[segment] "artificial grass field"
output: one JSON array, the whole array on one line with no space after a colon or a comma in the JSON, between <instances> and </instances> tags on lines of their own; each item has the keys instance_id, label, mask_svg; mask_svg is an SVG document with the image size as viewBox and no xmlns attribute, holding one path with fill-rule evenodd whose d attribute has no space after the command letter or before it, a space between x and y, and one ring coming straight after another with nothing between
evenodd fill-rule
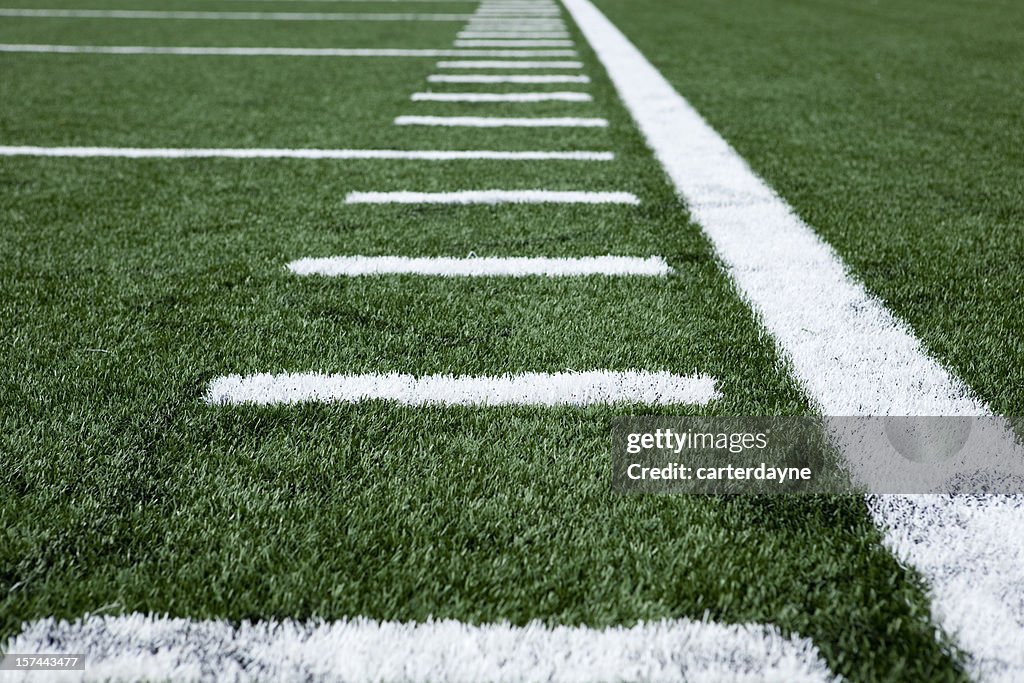
<instances>
[{"instance_id":1,"label":"artificial grass field","mask_svg":"<svg viewBox=\"0 0 1024 683\"><path fill-rule=\"evenodd\" d=\"M935 634L920 582L885 551L860 498L625 498L610 493L608 429L612 416L632 413L801 414L810 407L669 187L585 42L577 40L594 104L470 105L407 102L436 70L432 59L137 57L0 54L0 144L443 149L579 149L615 151L613 162L183 161L0 158L0 223L8 256L0 265L3 384L0 400L0 626L5 639L29 619L132 612L243 619L366 616L607 625L678 616L771 623L814 640L832 670L853 680L957 680L959 656ZM838 250L858 275L985 399L1007 414L1024 407L1020 378L1021 264L1019 149L1009 146L1020 117L1020 77L1009 63L965 49L937 70L949 21L911 22L930 10L906 0L880 14L827 3L679 3L671 13L655 0L604 0L598 4L776 189ZM723 398L703 408L408 408L381 403L270 408L210 407L201 400L208 380L227 373L298 371L492 374L593 368L698 371L717 377ZM448 48L461 24L345 24L230 22L2 20L0 42L421 47ZM351 254L466 255L658 255L677 270L669 279L607 278L564 279L298 278L283 267L298 257ZM631 190L642 199L638 207L346 207L347 191L493 189ZM601 116L608 130L451 130L392 126L395 115ZM967 35L1007 35L985 7L971 7ZM203 3L201 9L308 11L306 3ZM869 33L886 49L874 55L857 40Z\"/></svg>"}]
</instances>

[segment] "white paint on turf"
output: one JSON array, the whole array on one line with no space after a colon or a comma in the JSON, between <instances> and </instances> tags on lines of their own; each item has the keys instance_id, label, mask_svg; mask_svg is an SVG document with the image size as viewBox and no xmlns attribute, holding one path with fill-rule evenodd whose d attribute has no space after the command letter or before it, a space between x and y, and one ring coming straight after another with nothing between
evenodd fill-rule
<instances>
[{"instance_id":1,"label":"white paint on turf","mask_svg":"<svg viewBox=\"0 0 1024 683\"><path fill-rule=\"evenodd\" d=\"M496 47L511 48L557 48L562 47L569 48L573 46L573 40L528 40L506 39L500 40L478 39L458 39L454 44L456 48L492 48Z\"/></svg>"},{"instance_id":2,"label":"white paint on turf","mask_svg":"<svg viewBox=\"0 0 1024 683\"><path fill-rule=\"evenodd\" d=\"M583 69L583 64L578 61L508 61L492 60L482 61L460 60L458 61L442 61L437 64L437 68L446 69Z\"/></svg>"},{"instance_id":3,"label":"white paint on turf","mask_svg":"<svg viewBox=\"0 0 1024 683\"><path fill-rule=\"evenodd\" d=\"M597 118L557 117L536 117L530 118L459 116L425 116L407 115L397 117L394 121L394 125L405 126L475 127L482 128L511 127L535 127L588 128L607 127L608 120Z\"/></svg>"},{"instance_id":4,"label":"white paint on turf","mask_svg":"<svg viewBox=\"0 0 1024 683\"><path fill-rule=\"evenodd\" d=\"M529 204L554 203L581 204L639 204L639 200L635 195L625 192L557 191L541 190L469 190L448 192L416 192L406 191L384 192L351 192L346 197L346 203L351 204L499 204L506 203Z\"/></svg>"},{"instance_id":5,"label":"white paint on turf","mask_svg":"<svg viewBox=\"0 0 1024 683\"><path fill-rule=\"evenodd\" d=\"M363 618L333 622L287 620L239 624L133 614L122 616L88 616L70 623L48 619L29 623L21 634L7 642L6 651L23 653L68 652L85 653L86 671L47 674L48 680L69 681L145 680L260 682L264 681L352 683L379 681L474 683L481 681L496 683L611 681L717 683L721 681L819 683L837 680L810 639L782 635L776 627L750 623L732 625L684 619L602 629L579 626L547 626L537 621L519 627L506 623L473 625L451 620L416 623L380 622ZM23 673L22 681L36 681L32 673Z\"/></svg>"},{"instance_id":6,"label":"white paint on turf","mask_svg":"<svg viewBox=\"0 0 1024 683\"><path fill-rule=\"evenodd\" d=\"M605 67L619 94L696 221L702 226L739 290L769 330L804 388L824 415L988 415L992 411L959 380L928 355L912 331L850 274L842 261L700 116L609 20L587 0L563 0ZM975 675L995 680L1024 681L1024 496L1003 496L948 498L933 496L874 496L867 501L877 523L885 530L887 542L901 559L917 568L930 583L933 613L937 621L970 654L969 668Z\"/></svg>"},{"instance_id":7,"label":"white paint on turf","mask_svg":"<svg viewBox=\"0 0 1024 683\"><path fill-rule=\"evenodd\" d=\"M514 31L467 31L459 32L458 39L569 39L569 34L564 31L524 31L520 32Z\"/></svg>"},{"instance_id":8,"label":"white paint on turf","mask_svg":"<svg viewBox=\"0 0 1024 683\"><path fill-rule=\"evenodd\" d=\"M453 22L470 20L473 15L442 13L349 13L327 12L255 12L233 11L175 11L153 10L44 9L0 8L0 17L39 18L127 19L160 20L241 20L294 21L434 21Z\"/></svg>"},{"instance_id":9,"label":"white paint on turf","mask_svg":"<svg viewBox=\"0 0 1024 683\"><path fill-rule=\"evenodd\" d=\"M684 376L663 372L597 370L585 372L529 373L499 376L414 375L397 373L352 375L346 374L298 373L219 376L210 382L205 399L211 405L247 404L268 405L306 403L347 403L378 400L413 406L437 405L490 406L519 405L550 406L567 405L582 406L612 404L676 405L703 404L721 398L713 379L705 375Z\"/></svg>"},{"instance_id":10,"label":"white paint on turf","mask_svg":"<svg viewBox=\"0 0 1024 683\"><path fill-rule=\"evenodd\" d=\"M320 48L161 46L76 45L42 44L0 44L0 52L15 53L100 54L129 55L225 56L273 56L296 57L411 57L415 58L448 57L550 57L575 55L575 51L557 50L493 50L471 49L413 49L391 48Z\"/></svg>"},{"instance_id":11,"label":"white paint on turf","mask_svg":"<svg viewBox=\"0 0 1024 683\"><path fill-rule=\"evenodd\" d=\"M435 83L455 83L502 84L506 83L519 84L542 84L590 83L590 78L585 75L536 75L518 74L502 75L480 74L439 74L428 76L428 82Z\"/></svg>"},{"instance_id":12,"label":"white paint on turf","mask_svg":"<svg viewBox=\"0 0 1024 683\"><path fill-rule=\"evenodd\" d=\"M293 149L229 148L225 149L207 148L144 148L76 147L0 146L0 156L155 158L171 159L192 158L275 159L342 160L410 160L437 161L476 160L515 160L534 161L557 160L580 161L609 161L614 159L613 152L589 151L506 151L484 150L380 150L358 149Z\"/></svg>"},{"instance_id":13,"label":"white paint on turf","mask_svg":"<svg viewBox=\"0 0 1024 683\"><path fill-rule=\"evenodd\" d=\"M462 258L440 257L372 256L344 256L299 259L288 264L288 269L297 275L356 276L395 274L408 274L449 277L525 277L529 276L572 277L597 275L608 276L632 276L665 277L673 271L662 257L634 257L607 255L603 256L559 258L539 257L470 257Z\"/></svg>"},{"instance_id":14,"label":"white paint on turf","mask_svg":"<svg viewBox=\"0 0 1024 683\"><path fill-rule=\"evenodd\" d=\"M424 92L414 93L411 97L411 101L455 102L478 103L505 102L522 103L531 103L555 101L570 102L589 102L593 99L590 94L583 92L562 92L523 92L489 93L461 92L452 93Z\"/></svg>"}]
</instances>

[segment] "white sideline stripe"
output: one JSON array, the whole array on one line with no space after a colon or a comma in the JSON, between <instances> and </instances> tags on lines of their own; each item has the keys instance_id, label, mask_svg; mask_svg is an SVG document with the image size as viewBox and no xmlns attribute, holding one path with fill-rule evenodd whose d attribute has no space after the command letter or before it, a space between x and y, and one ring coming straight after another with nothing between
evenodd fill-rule
<instances>
[{"instance_id":1,"label":"white sideline stripe","mask_svg":"<svg viewBox=\"0 0 1024 683\"><path fill-rule=\"evenodd\" d=\"M438 116L408 116L398 116L394 121L394 125L405 126L417 125L422 126L460 127L494 128L499 127L582 127L586 128L607 127L608 123L606 119L592 118L551 117L517 118L508 117Z\"/></svg>"},{"instance_id":2,"label":"white sideline stripe","mask_svg":"<svg viewBox=\"0 0 1024 683\"><path fill-rule=\"evenodd\" d=\"M624 403L655 405L702 404L721 398L713 379L705 375L681 376L666 372L614 371L599 371L585 372L536 373L496 376L413 375L396 373L351 375L311 373L260 374L244 376L232 375L215 378L209 385L205 400L212 405L250 404L269 405L315 402L325 403L379 400L413 406L436 405L488 406L521 405L553 406L560 405L581 406Z\"/></svg>"},{"instance_id":3,"label":"white sideline stripe","mask_svg":"<svg viewBox=\"0 0 1024 683\"><path fill-rule=\"evenodd\" d=\"M524 84L541 84L590 83L590 78L585 75L508 75L468 74L454 75L450 74L428 75L428 82L435 83L466 83L489 84L507 83Z\"/></svg>"},{"instance_id":4,"label":"white sideline stripe","mask_svg":"<svg viewBox=\"0 0 1024 683\"><path fill-rule=\"evenodd\" d=\"M45 619L28 623L21 634L9 640L4 650L19 653L74 652L86 655L86 671L69 673L57 680L94 681L120 680L229 681L315 681L355 682L380 681L474 683L485 681L496 683L612 681L718 683L722 681L784 681L788 683L824 683L836 680L810 638L783 635L775 625L729 624L684 619L602 629L579 626L548 626L536 621L520 627L505 623L475 625L449 620L420 623L380 622L364 618L331 622L283 620L234 624L218 620L194 620L138 614L119 616L87 616L72 622Z\"/></svg>"},{"instance_id":5,"label":"white sideline stripe","mask_svg":"<svg viewBox=\"0 0 1024 683\"><path fill-rule=\"evenodd\" d=\"M464 14L430 13L344 13L304 12L247 12L225 11L169 11L145 10L44 9L0 8L0 17L40 18L136 19L157 20L257 20L280 21L441 21L450 22L471 20L472 15Z\"/></svg>"},{"instance_id":6,"label":"white sideline stripe","mask_svg":"<svg viewBox=\"0 0 1024 683\"><path fill-rule=\"evenodd\" d=\"M452 93L421 92L411 95L411 101L458 102L515 102L528 103L554 101L575 102L589 102L593 99L590 94L582 92L532 92L500 93L470 93L466 92Z\"/></svg>"},{"instance_id":7,"label":"white sideline stripe","mask_svg":"<svg viewBox=\"0 0 1024 683\"><path fill-rule=\"evenodd\" d=\"M568 258L526 257L472 257L468 258L381 256L343 256L299 259L288 264L288 270L299 275L354 276L393 274L411 274L450 277L522 277L531 276L570 277L596 275L664 277L674 272L662 257L633 257L608 255L604 256Z\"/></svg>"},{"instance_id":8,"label":"white sideline stripe","mask_svg":"<svg viewBox=\"0 0 1024 683\"><path fill-rule=\"evenodd\" d=\"M346 197L346 204L491 204L510 203L533 204L549 203L612 204L639 205L639 199L631 193L619 192L561 191L529 190L480 190L474 191L440 192L412 192L408 191L386 192L351 192Z\"/></svg>"},{"instance_id":9,"label":"white sideline stripe","mask_svg":"<svg viewBox=\"0 0 1024 683\"><path fill-rule=\"evenodd\" d=\"M459 40L470 39L569 39L569 34L565 31L525 31L521 32L513 31L461 31L457 37Z\"/></svg>"},{"instance_id":10,"label":"white sideline stripe","mask_svg":"<svg viewBox=\"0 0 1024 683\"><path fill-rule=\"evenodd\" d=\"M587 0L563 1L607 70L619 94L695 219L702 226L730 275L791 364L795 376L824 415L992 415L991 410L959 380L928 355L913 332L847 271L843 262L698 114L610 21ZM884 529L887 544L902 560L917 568L929 582L933 617L969 654L968 670L980 679L1024 681L1024 496L897 496L872 496L867 501L877 524ZM1012 431L1003 436L1013 444Z\"/></svg>"},{"instance_id":11,"label":"white sideline stripe","mask_svg":"<svg viewBox=\"0 0 1024 683\"><path fill-rule=\"evenodd\" d=\"M443 69L522 69L581 69L583 66L582 62L576 61L482 61L460 60L458 61L444 61L438 62L437 67Z\"/></svg>"},{"instance_id":12,"label":"white sideline stripe","mask_svg":"<svg viewBox=\"0 0 1024 683\"><path fill-rule=\"evenodd\" d=\"M300 48L278 47L204 47L182 46L123 46L24 44L0 44L0 52L17 53L114 54L208 56L275 56L298 57L410 57L421 58L454 57L541 57L574 56L577 52L562 50L484 50L462 49L410 49L388 48Z\"/></svg>"},{"instance_id":13,"label":"white sideline stripe","mask_svg":"<svg viewBox=\"0 0 1024 683\"><path fill-rule=\"evenodd\" d=\"M572 40L550 40L544 39L534 40L498 39L494 40L488 39L457 39L454 45L457 48L474 48L497 47L520 48L545 47L553 48L562 47L573 47L574 44Z\"/></svg>"},{"instance_id":14,"label":"white sideline stripe","mask_svg":"<svg viewBox=\"0 0 1024 683\"><path fill-rule=\"evenodd\" d=\"M0 156L76 157L161 158L171 159L194 158L226 158L245 159L274 158L344 160L414 160L437 161L472 160L528 160L532 161L555 160L590 161L609 161L614 159L613 152L587 151L508 151L486 150L380 150L358 149L272 149L250 148L221 149L211 148L141 148L85 147L0 146Z\"/></svg>"}]
</instances>

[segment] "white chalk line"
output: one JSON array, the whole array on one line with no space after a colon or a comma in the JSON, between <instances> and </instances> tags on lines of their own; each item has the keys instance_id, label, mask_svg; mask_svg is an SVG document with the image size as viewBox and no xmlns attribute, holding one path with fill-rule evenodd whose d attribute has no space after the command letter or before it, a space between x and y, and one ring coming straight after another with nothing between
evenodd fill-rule
<instances>
[{"instance_id":1,"label":"white chalk line","mask_svg":"<svg viewBox=\"0 0 1024 683\"><path fill-rule=\"evenodd\" d=\"M532 75L522 74L502 75L480 74L436 74L428 76L428 82L435 83L464 83L487 84L547 84L590 83L590 78L585 75Z\"/></svg>"},{"instance_id":2,"label":"white chalk line","mask_svg":"<svg viewBox=\"0 0 1024 683\"><path fill-rule=\"evenodd\" d=\"M593 98L590 94L582 92L520 92L498 93L472 93L468 92L450 93L424 92L414 93L411 97L411 101L450 102L483 103L505 102L520 103L533 103L554 101L567 102L591 102Z\"/></svg>"},{"instance_id":3,"label":"white chalk line","mask_svg":"<svg viewBox=\"0 0 1024 683\"><path fill-rule=\"evenodd\" d=\"M533 161L556 160L579 161L609 161L614 159L614 153L602 151L513 151L491 150L380 150L358 149L284 149L262 148L166 148L5 146L0 146L0 156L70 157L85 158L93 157L183 159L206 158L259 159L356 160L411 160L434 161L483 160L516 160Z\"/></svg>"},{"instance_id":4,"label":"white chalk line","mask_svg":"<svg viewBox=\"0 0 1024 683\"><path fill-rule=\"evenodd\" d=\"M713 379L705 375L684 376L663 372L597 370L586 372L530 373L495 376L414 375L398 373L376 374L355 374L290 373L278 374L232 375L216 378L210 382L205 398L210 405L231 405L244 404L273 405L315 402L322 403L351 403L375 400L414 406L496 406L519 405L548 406L584 406L628 403L650 405L701 405L720 398Z\"/></svg>"},{"instance_id":5,"label":"white chalk line","mask_svg":"<svg viewBox=\"0 0 1024 683\"><path fill-rule=\"evenodd\" d=\"M408 683L499 683L609 681L720 683L724 681L774 681L792 683L824 683L836 680L811 639L782 635L777 627L751 623L732 625L685 619L599 629L582 626L548 626L536 621L520 627L505 623L474 625L451 620L417 623L383 622L362 618L332 622L283 620L235 624L220 620L196 620L137 614L118 616L89 616L70 622L47 619L28 623L22 633L7 642L5 651L23 653L74 652L86 655L85 672L66 672L60 681L155 680L194 681L332 681L338 683L399 680Z\"/></svg>"},{"instance_id":6,"label":"white chalk line","mask_svg":"<svg viewBox=\"0 0 1024 683\"><path fill-rule=\"evenodd\" d=\"M424 116L407 115L397 117L394 121L395 125L406 126L465 127L488 128L519 127L533 128L544 127L575 128L601 128L609 126L607 120L598 118L556 117L486 117L464 116Z\"/></svg>"},{"instance_id":7,"label":"white chalk line","mask_svg":"<svg viewBox=\"0 0 1024 683\"><path fill-rule=\"evenodd\" d=\"M38 9L0 8L0 17L43 18L123 19L164 20L238 20L251 21L256 20L279 21L429 21L450 22L469 21L473 16L468 14L432 13L349 13L327 12L253 12L217 11L110 10L72 9Z\"/></svg>"},{"instance_id":8,"label":"white chalk line","mask_svg":"<svg viewBox=\"0 0 1024 683\"><path fill-rule=\"evenodd\" d=\"M571 40L541 39L537 40L517 39L457 39L453 45L457 48L491 48L495 47L516 48L531 48L544 47L548 48L573 47L575 43Z\"/></svg>"},{"instance_id":9,"label":"white chalk line","mask_svg":"<svg viewBox=\"0 0 1024 683\"><path fill-rule=\"evenodd\" d=\"M534 39L544 40L545 39L570 39L569 33L564 31L463 31L457 35L458 40L479 39L517 39L521 40Z\"/></svg>"},{"instance_id":10,"label":"white chalk line","mask_svg":"<svg viewBox=\"0 0 1024 683\"><path fill-rule=\"evenodd\" d=\"M417 192L407 191L385 192L350 192L345 200L347 204L500 204L506 203L521 204L615 204L638 205L640 200L634 195L626 192L560 191L541 190L466 190L451 192Z\"/></svg>"},{"instance_id":11,"label":"white chalk line","mask_svg":"<svg viewBox=\"0 0 1024 683\"><path fill-rule=\"evenodd\" d=\"M13 53L106 54L125 55L229 56L337 57L402 57L425 58L452 57L546 57L575 56L575 51L553 50L496 50L440 49L362 48L300 48L278 47L213 47L191 46L123 46L32 44L0 44L0 52Z\"/></svg>"},{"instance_id":12,"label":"white chalk line","mask_svg":"<svg viewBox=\"0 0 1024 683\"><path fill-rule=\"evenodd\" d=\"M459 60L455 61L442 61L437 63L437 68L444 69L583 69L583 62L575 61L512 61L490 60L481 61L467 60Z\"/></svg>"},{"instance_id":13,"label":"white chalk line","mask_svg":"<svg viewBox=\"0 0 1024 683\"><path fill-rule=\"evenodd\" d=\"M928 355L912 330L850 274L842 261L700 116L610 21L587 0L564 0L567 8L604 65L617 90L655 154L715 248L732 280L774 338L805 391L824 415L991 415L991 410L958 379ZM929 580L934 619L970 654L969 671L989 680L1024 681L1024 504L1024 497L872 496L868 505L890 548ZM1004 442L1015 441L1010 432Z\"/></svg>"},{"instance_id":14,"label":"white chalk line","mask_svg":"<svg viewBox=\"0 0 1024 683\"><path fill-rule=\"evenodd\" d=\"M289 263L287 269L298 275L345 276L349 277L375 275L406 274L446 277L519 277L542 276L548 277L611 276L665 277L674 272L662 257L633 257L608 255L584 257L463 257L345 256L304 258Z\"/></svg>"}]
</instances>

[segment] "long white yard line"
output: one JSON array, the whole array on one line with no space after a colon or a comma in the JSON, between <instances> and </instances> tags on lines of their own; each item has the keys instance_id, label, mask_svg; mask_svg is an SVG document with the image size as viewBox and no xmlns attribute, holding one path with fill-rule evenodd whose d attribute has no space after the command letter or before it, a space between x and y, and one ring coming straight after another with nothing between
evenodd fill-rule
<instances>
[{"instance_id":1,"label":"long white yard line","mask_svg":"<svg viewBox=\"0 0 1024 683\"><path fill-rule=\"evenodd\" d=\"M591 102L593 98L590 94L582 92L519 92L497 93L481 93L463 92L453 93L419 92L411 96L411 101L454 102L481 103L503 102L524 103L531 103L555 101L570 102Z\"/></svg>"},{"instance_id":2,"label":"long white yard line","mask_svg":"<svg viewBox=\"0 0 1024 683\"><path fill-rule=\"evenodd\" d=\"M713 244L732 279L776 341L804 389L825 415L990 415L992 410L958 379L927 354L911 329L849 273L843 261L744 161L589 0L563 0L605 67L620 95L664 169ZM935 620L970 654L970 672L987 680L1024 681L1024 496L872 496L868 506L894 552L928 578Z\"/></svg>"},{"instance_id":3,"label":"long white yard line","mask_svg":"<svg viewBox=\"0 0 1024 683\"><path fill-rule=\"evenodd\" d=\"M86 158L93 157L182 159L189 158L280 159L335 160L410 160L433 161L484 160L510 160L533 161L559 160L574 161L609 161L614 159L613 152L595 151L514 151L492 150L396 150L340 149L206 148L151 148L0 146L0 156L73 157Z\"/></svg>"},{"instance_id":4,"label":"long white yard line","mask_svg":"<svg viewBox=\"0 0 1024 683\"><path fill-rule=\"evenodd\" d=\"M343 256L299 259L288 264L288 269L297 275L356 276L395 274L410 274L449 277L525 277L529 276L572 277L596 275L665 277L673 271L662 257L635 257L607 255L603 256L555 258L545 257L470 257L462 258L438 257L370 256Z\"/></svg>"},{"instance_id":5,"label":"long white yard line","mask_svg":"<svg viewBox=\"0 0 1024 683\"><path fill-rule=\"evenodd\" d=\"M48 619L33 622L6 644L6 651L22 653L68 652L85 653L87 670L56 679L64 681L150 680L199 681L332 681L338 683L377 681L476 683L480 681L499 683L609 681L718 683L722 681L822 683L836 680L813 643L807 638L782 635L777 627L751 623L732 625L684 619L602 629L579 626L547 626L537 621L519 627L506 623L475 625L449 620L420 623L380 622L363 618L334 622L285 620L235 624L226 621L198 620L131 614L123 616L89 616L70 623ZM25 672L25 682L41 680Z\"/></svg>"},{"instance_id":6,"label":"long white yard line","mask_svg":"<svg viewBox=\"0 0 1024 683\"><path fill-rule=\"evenodd\" d=\"M480 74L436 74L428 76L428 82L435 83L465 83L488 84L510 83L519 84L545 84L590 83L589 77L585 75L534 75L516 74L502 75Z\"/></svg>"},{"instance_id":7,"label":"long white yard line","mask_svg":"<svg viewBox=\"0 0 1024 683\"><path fill-rule=\"evenodd\" d=\"M513 127L522 127L535 128L539 127L584 128L608 127L607 120L599 118L555 117L525 117L521 118L507 117L441 116L423 116L408 115L397 117L394 121L394 125L405 126L473 127L482 128Z\"/></svg>"},{"instance_id":8,"label":"long white yard line","mask_svg":"<svg viewBox=\"0 0 1024 683\"><path fill-rule=\"evenodd\" d=\"M237 20L300 21L424 21L457 22L467 21L473 17L468 14L436 13L351 13L329 12L256 12L234 11L178 11L146 10L44 9L0 8L0 17L43 18L124 19L165 20Z\"/></svg>"},{"instance_id":9,"label":"long white yard line","mask_svg":"<svg viewBox=\"0 0 1024 683\"><path fill-rule=\"evenodd\" d=\"M470 39L569 39L569 34L564 31L547 31L543 32L527 31L518 32L516 31L472 31L469 30L458 33L458 40Z\"/></svg>"},{"instance_id":10,"label":"long white yard line","mask_svg":"<svg viewBox=\"0 0 1024 683\"><path fill-rule=\"evenodd\" d=\"M454 44L456 48L491 48L495 47L516 48L529 48L544 47L548 48L573 47L573 41L566 39L460 39L456 40Z\"/></svg>"},{"instance_id":11,"label":"long white yard line","mask_svg":"<svg viewBox=\"0 0 1024 683\"><path fill-rule=\"evenodd\" d=\"M385 192L352 192L347 195L345 201L349 204L500 204L504 203L527 204L561 203L572 204L618 204L637 205L640 201L635 195L625 192L559 191L539 190L466 190L450 192L415 192L407 191Z\"/></svg>"},{"instance_id":12,"label":"long white yard line","mask_svg":"<svg viewBox=\"0 0 1024 683\"><path fill-rule=\"evenodd\" d=\"M583 68L582 62L576 61L512 61L490 60L479 61L469 60L457 60L455 61L444 61L438 62L437 67L443 69L579 69Z\"/></svg>"},{"instance_id":13,"label":"long white yard line","mask_svg":"<svg viewBox=\"0 0 1024 683\"><path fill-rule=\"evenodd\" d=\"M579 406L627 403L649 405L673 405L704 404L720 398L713 379L705 375L682 376L664 372L625 371L619 372L599 370L586 372L528 373L499 376L410 375L397 373L352 375L309 373L233 375L216 378L210 382L205 399L211 405L251 404L270 405L314 402L325 403L379 400L414 406L435 405L441 406L462 405L471 406L531 405L544 406L570 405Z\"/></svg>"},{"instance_id":14,"label":"long white yard line","mask_svg":"<svg viewBox=\"0 0 1024 683\"><path fill-rule=\"evenodd\" d=\"M0 53L44 53L77 54L212 56L273 56L296 57L401 57L424 58L453 57L548 57L575 56L575 51L557 50L493 50L471 49L409 49L387 48L300 48L278 47L129 46L26 44L0 44Z\"/></svg>"}]
</instances>

